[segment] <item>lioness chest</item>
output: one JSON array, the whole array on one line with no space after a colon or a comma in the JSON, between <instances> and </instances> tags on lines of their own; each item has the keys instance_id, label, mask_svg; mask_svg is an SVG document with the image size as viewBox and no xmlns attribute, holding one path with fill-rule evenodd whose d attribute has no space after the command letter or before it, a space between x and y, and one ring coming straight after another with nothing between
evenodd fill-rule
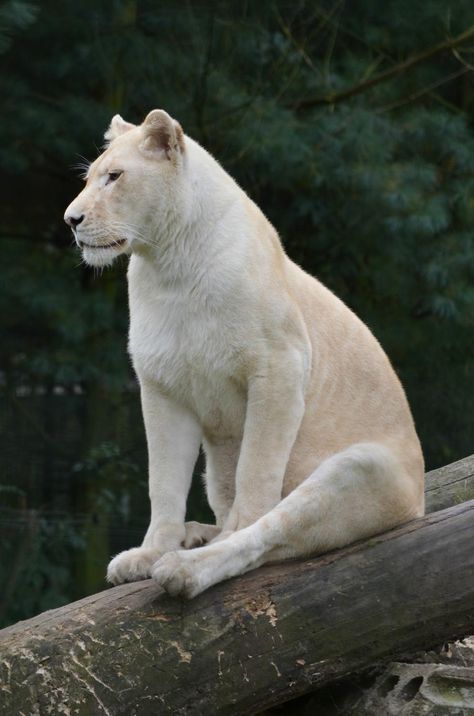
<instances>
[{"instance_id":1,"label":"lioness chest","mask_svg":"<svg viewBox=\"0 0 474 716\"><path fill-rule=\"evenodd\" d=\"M155 382L163 393L194 413L202 426L204 435L210 442L242 436L246 407L246 380L242 350L237 330L232 317L204 309L188 295L179 291L159 289L155 286L150 290L139 276L131 277L129 272L130 327L129 336L129 351L137 374Z\"/></svg>"}]
</instances>

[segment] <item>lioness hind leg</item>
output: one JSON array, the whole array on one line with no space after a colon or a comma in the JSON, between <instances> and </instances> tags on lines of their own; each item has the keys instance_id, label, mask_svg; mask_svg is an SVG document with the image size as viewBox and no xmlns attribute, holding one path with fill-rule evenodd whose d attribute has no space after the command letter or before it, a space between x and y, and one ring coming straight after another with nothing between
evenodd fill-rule
<instances>
[{"instance_id":1,"label":"lioness hind leg","mask_svg":"<svg viewBox=\"0 0 474 716\"><path fill-rule=\"evenodd\" d=\"M194 521L189 521L185 523L185 529L186 531L184 540L182 546L186 549L190 549L198 547L209 542L221 532L221 528L216 525L207 524Z\"/></svg>"},{"instance_id":2,"label":"lioness hind leg","mask_svg":"<svg viewBox=\"0 0 474 716\"><path fill-rule=\"evenodd\" d=\"M189 551L180 550L167 553L153 567L152 576L169 594L193 597L215 583L250 570L267 562L294 557L319 554L383 531L423 513L423 500L418 477L407 476L387 448L375 443L360 443L327 459L300 485L273 509L250 526L236 532L221 541Z\"/></svg>"}]
</instances>

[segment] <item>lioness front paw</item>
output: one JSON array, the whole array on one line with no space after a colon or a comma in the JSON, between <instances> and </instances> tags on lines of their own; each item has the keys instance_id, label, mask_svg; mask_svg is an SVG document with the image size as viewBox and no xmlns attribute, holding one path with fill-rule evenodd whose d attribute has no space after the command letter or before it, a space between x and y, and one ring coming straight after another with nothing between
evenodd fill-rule
<instances>
[{"instance_id":1,"label":"lioness front paw","mask_svg":"<svg viewBox=\"0 0 474 716\"><path fill-rule=\"evenodd\" d=\"M190 599L195 596L205 589L207 585L201 583L199 576L198 564L192 552L187 554L184 550L182 551L170 552L162 556L160 560L154 565L152 572L152 577L166 592L172 596L176 596L180 595Z\"/></svg>"},{"instance_id":2,"label":"lioness front paw","mask_svg":"<svg viewBox=\"0 0 474 716\"><path fill-rule=\"evenodd\" d=\"M114 585L117 585L126 582L137 581L151 577L151 571L154 563L159 560L163 553L159 550L152 548L137 547L124 551L120 553L112 559L108 566L107 573L107 581Z\"/></svg>"}]
</instances>

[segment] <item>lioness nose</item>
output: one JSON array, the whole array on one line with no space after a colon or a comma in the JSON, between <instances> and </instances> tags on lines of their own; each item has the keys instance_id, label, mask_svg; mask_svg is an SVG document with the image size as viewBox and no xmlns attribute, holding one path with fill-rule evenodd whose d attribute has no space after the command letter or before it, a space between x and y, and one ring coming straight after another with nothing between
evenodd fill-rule
<instances>
[{"instance_id":1,"label":"lioness nose","mask_svg":"<svg viewBox=\"0 0 474 716\"><path fill-rule=\"evenodd\" d=\"M84 217L84 213L79 216L75 216L71 214L66 214L64 218L66 223L73 228L75 228L83 221Z\"/></svg>"}]
</instances>

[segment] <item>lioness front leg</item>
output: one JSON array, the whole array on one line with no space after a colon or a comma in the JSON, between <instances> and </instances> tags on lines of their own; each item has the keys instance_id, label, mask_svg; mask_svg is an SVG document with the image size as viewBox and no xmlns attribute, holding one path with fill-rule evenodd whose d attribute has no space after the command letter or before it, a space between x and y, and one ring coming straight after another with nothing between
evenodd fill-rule
<instances>
[{"instance_id":1,"label":"lioness front leg","mask_svg":"<svg viewBox=\"0 0 474 716\"><path fill-rule=\"evenodd\" d=\"M253 523L280 502L284 477L288 461L304 412L304 398L307 358L304 351L289 349L274 352L270 360L267 356L265 369L260 369L249 382L246 416L242 443L236 471L236 489L234 502L218 540Z\"/></svg>"},{"instance_id":2,"label":"lioness front leg","mask_svg":"<svg viewBox=\"0 0 474 716\"><path fill-rule=\"evenodd\" d=\"M150 576L153 564L166 552L178 549L185 545L187 534L185 522L186 501L190 486L194 466L198 455L201 438L201 429L194 417L186 410L163 395L155 384L147 380L141 380L141 398L147 439L149 466L149 491L151 503L151 520L142 545L119 554L110 562L107 572L107 580L113 584L143 579Z\"/></svg>"}]
</instances>

